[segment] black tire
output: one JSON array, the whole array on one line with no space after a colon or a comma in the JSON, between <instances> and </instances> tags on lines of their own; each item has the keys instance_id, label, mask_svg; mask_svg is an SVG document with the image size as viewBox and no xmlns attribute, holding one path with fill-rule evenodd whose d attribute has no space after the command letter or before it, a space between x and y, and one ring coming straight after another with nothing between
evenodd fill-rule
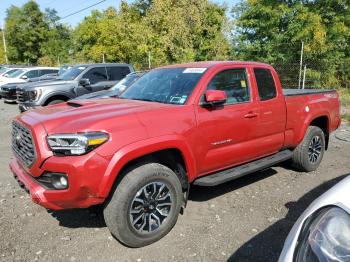
<instances>
[{"instance_id":1,"label":"black tire","mask_svg":"<svg viewBox=\"0 0 350 262\"><path fill-rule=\"evenodd\" d=\"M304 138L300 144L296 147L293 153L292 162L293 166L300 171L308 172L316 170L321 162L325 151L325 136L323 131L319 127L313 126L308 127L308 128ZM316 141L320 141L317 143L319 150L312 149L312 143ZM317 153L317 158L315 157Z\"/></svg>"},{"instance_id":2,"label":"black tire","mask_svg":"<svg viewBox=\"0 0 350 262\"><path fill-rule=\"evenodd\" d=\"M58 100L53 100L47 103L47 105L53 105L65 102L64 100L56 99Z\"/></svg>"},{"instance_id":3,"label":"black tire","mask_svg":"<svg viewBox=\"0 0 350 262\"><path fill-rule=\"evenodd\" d=\"M106 224L114 237L124 244L131 247L140 247L148 245L160 239L170 232L170 231L176 223L181 207L183 199L182 194L182 189L180 181L175 173L167 167L157 163L145 163L132 167L123 174L123 178L114 190L113 194L105 206L103 213ZM168 215L162 222L159 227L152 232L144 232L142 227L141 232L131 223L140 221L140 224L145 225L146 229L151 224L151 228L158 220L153 219L151 223L152 215L149 214L153 212L158 212L157 215L162 215L157 210L159 204L152 205L153 211L145 207L145 202L142 203L135 200L136 197L146 199L143 189L147 186L146 191L155 184L158 185L160 189L162 184L166 185L163 190L165 195L168 191L171 198L167 197L167 201L171 201L171 207L165 207ZM133 218L131 211L136 203L140 203L141 208L136 210L142 210L136 216L140 214L148 214L148 223L147 217L141 217L141 221ZM162 192L157 194L155 189L150 195L156 194L156 198L161 196ZM141 191L141 195L135 195ZM164 208L160 211L164 212Z\"/></svg>"}]
</instances>

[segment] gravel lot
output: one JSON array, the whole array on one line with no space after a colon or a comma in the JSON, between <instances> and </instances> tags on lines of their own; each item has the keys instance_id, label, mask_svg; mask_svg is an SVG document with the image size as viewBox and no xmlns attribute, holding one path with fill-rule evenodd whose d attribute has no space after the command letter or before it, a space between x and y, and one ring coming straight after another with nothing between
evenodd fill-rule
<instances>
[{"instance_id":1,"label":"gravel lot","mask_svg":"<svg viewBox=\"0 0 350 262\"><path fill-rule=\"evenodd\" d=\"M191 187L190 200L184 215L180 216L176 226L167 236L155 244L139 249L127 248L111 237L100 213L95 213L90 210L73 210L61 212L50 212L32 202L27 194L18 186L9 170L8 164L12 156L10 148L10 124L18 109L16 105L5 104L0 100L0 257L0 261L165 261L226 261L276 261L283 245L284 240L294 222L305 208L317 197L350 173L350 143L345 141L350 135L350 126L344 125L335 133L341 140L332 135L330 146L319 169L311 173L299 173L292 170L286 165L271 168L223 185L211 188Z\"/></svg>"}]
</instances>

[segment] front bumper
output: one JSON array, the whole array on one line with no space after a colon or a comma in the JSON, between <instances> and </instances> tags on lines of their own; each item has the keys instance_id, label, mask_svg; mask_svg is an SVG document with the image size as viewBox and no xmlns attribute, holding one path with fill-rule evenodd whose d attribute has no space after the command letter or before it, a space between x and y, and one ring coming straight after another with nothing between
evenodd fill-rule
<instances>
[{"instance_id":1,"label":"front bumper","mask_svg":"<svg viewBox=\"0 0 350 262\"><path fill-rule=\"evenodd\" d=\"M5 101L12 102L16 102L17 98L16 92L14 92L11 90L0 90L0 97L2 97Z\"/></svg>"},{"instance_id":2,"label":"front bumper","mask_svg":"<svg viewBox=\"0 0 350 262\"><path fill-rule=\"evenodd\" d=\"M10 168L15 178L18 182L31 196L32 201L48 209L54 210L58 210L74 208L84 208L104 202L105 198L103 197L99 197L99 190L100 182L109 163L102 157L94 153L86 155L77 157L59 157L53 156L44 161L41 168L34 174L30 174L29 171L24 168L19 160L15 159L10 162ZM68 189L60 190L47 189L35 179L40 176L45 172L58 172L67 174L69 185Z\"/></svg>"}]
</instances>

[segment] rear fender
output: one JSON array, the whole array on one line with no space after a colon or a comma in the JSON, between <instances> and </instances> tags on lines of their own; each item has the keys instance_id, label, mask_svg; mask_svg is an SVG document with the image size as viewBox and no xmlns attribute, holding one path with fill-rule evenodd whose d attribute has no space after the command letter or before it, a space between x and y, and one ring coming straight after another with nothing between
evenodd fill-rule
<instances>
[{"instance_id":1,"label":"rear fender","mask_svg":"<svg viewBox=\"0 0 350 262\"><path fill-rule=\"evenodd\" d=\"M322 111L324 112L320 112L316 115L309 115L306 117L301 129L300 128L300 132L296 135L295 140L295 145L297 145L301 143L304 138L308 128L315 119L326 116L328 120L327 130L329 131L330 129L330 116L328 112L326 111Z\"/></svg>"}]
</instances>

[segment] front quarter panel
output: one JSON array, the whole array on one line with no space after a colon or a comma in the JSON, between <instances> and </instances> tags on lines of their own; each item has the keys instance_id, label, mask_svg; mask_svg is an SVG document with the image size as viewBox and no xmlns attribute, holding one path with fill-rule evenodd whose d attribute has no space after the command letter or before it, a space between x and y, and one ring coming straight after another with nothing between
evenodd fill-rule
<instances>
[{"instance_id":1,"label":"front quarter panel","mask_svg":"<svg viewBox=\"0 0 350 262\"><path fill-rule=\"evenodd\" d=\"M195 178L196 170L195 164L195 159L189 145L188 145L183 137L176 135L169 135L165 136L152 138L133 143L126 146L117 151L112 157L110 157L109 164L100 184L99 196L103 197L107 197L109 194L118 176L121 172L124 167L131 161L143 156L159 151L167 149L177 149L181 152L183 157L185 161L186 168L190 183Z\"/></svg>"}]
</instances>

